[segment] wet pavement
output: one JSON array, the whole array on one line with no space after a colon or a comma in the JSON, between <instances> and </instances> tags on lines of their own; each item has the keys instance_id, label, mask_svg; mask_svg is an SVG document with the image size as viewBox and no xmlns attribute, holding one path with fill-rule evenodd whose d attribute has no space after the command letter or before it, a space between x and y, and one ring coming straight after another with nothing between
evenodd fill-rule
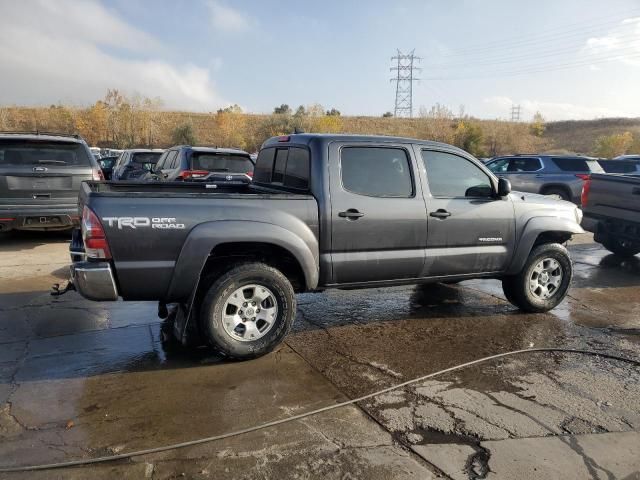
<instances>
[{"instance_id":1,"label":"wet pavement","mask_svg":"<svg viewBox=\"0 0 640 480\"><path fill-rule=\"evenodd\" d=\"M155 304L143 302L89 303L74 292L56 299L47 294L51 284L66 278L68 245L65 234L16 234L0 238L0 466L38 464L120 453L224 433L353 398L437 370L496 353L532 347L580 348L638 359L640 350L640 257L622 261L581 235L570 247L576 271L569 299L548 314L523 314L505 301L498 281L469 281L458 284L347 291L300 295L296 325L283 346L268 356L250 362L225 362L206 349L189 350L163 342ZM640 369L621 362L571 354L532 353L471 367L386 394L360 404L223 441L103 465L24 474L0 474L0 478L114 478L370 478L640 478Z\"/></svg>"}]
</instances>

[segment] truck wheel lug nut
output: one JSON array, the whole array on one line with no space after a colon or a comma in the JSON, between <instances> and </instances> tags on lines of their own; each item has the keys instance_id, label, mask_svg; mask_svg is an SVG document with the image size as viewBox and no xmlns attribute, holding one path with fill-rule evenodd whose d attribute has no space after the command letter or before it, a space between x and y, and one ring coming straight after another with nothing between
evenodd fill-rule
<instances>
[{"instance_id":1,"label":"truck wheel lug nut","mask_svg":"<svg viewBox=\"0 0 640 480\"><path fill-rule=\"evenodd\" d=\"M252 302L252 306L256 306L256 302L254 302L256 301Z\"/></svg>"},{"instance_id":2,"label":"truck wheel lug nut","mask_svg":"<svg viewBox=\"0 0 640 480\"><path fill-rule=\"evenodd\" d=\"M248 306L247 302L244 302L243 305L243 307L247 307Z\"/></svg>"},{"instance_id":3,"label":"truck wheel lug nut","mask_svg":"<svg viewBox=\"0 0 640 480\"><path fill-rule=\"evenodd\" d=\"M259 313L260 311L260 310L258 307L256 310L256 313Z\"/></svg>"}]
</instances>

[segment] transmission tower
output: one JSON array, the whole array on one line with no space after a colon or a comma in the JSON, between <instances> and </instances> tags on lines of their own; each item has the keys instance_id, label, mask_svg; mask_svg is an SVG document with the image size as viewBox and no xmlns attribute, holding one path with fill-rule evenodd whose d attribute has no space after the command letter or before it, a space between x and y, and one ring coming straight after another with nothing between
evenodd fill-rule
<instances>
[{"instance_id":1,"label":"transmission tower","mask_svg":"<svg viewBox=\"0 0 640 480\"><path fill-rule=\"evenodd\" d=\"M389 69L396 72L396 76L390 80L396 83L396 91L394 116L399 117L412 117L413 110L412 107L412 92L413 82L419 79L414 76L414 71L422 71L417 67L413 63L422 59L414 55L414 49L408 54L404 54L398 49L396 55L390 58L394 66Z\"/></svg>"},{"instance_id":2,"label":"transmission tower","mask_svg":"<svg viewBox=\"0 0 640 480\"><path fill-rule=\"evenodd\" d=\"M512 122L516 122L520 121L521 107L520 105L512 105L511 110L511 120Z\"/></svg>"}]
</instances>

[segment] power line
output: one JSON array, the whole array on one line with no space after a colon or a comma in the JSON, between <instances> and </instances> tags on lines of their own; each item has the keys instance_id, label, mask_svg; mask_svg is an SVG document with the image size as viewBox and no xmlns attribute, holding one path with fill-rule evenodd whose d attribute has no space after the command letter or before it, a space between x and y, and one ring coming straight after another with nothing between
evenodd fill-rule
<instances>
[{"instance_id":1,"label":"power line","mask_svg":"<svg viewBox=\"0 0 640 480\"><path fill-rule=\"evenodd\" d=\"M620 18L619 15L630 15L640 14L639 8L624 12L617 15L615 20L610 20L602 23L603 17L596 23L585 24L579 23L564 25L551 29L530 35L523 36L518 39L506 38L480 44L468 48L454 49L444 56L461 56L481 52L487 50L495 51L497 49L511 49L513 46L555 41L559 38L588 35L608 26L618 25L626 18ZM578 28L570 28L570 26L583 25ZM552 33L557 30L561 31L556 34ZM611 15L603 18L613 18Z\"/></svg>"},{"instance_id":2,"label":"power line","mask_svg":"<svg viewBox=\"0 0 640 480\"><path fill-rule=\"evenodd\" d=\"M398 48L396 56L391 57L391 61L397 64L389 69L392 71L396 71L396 76L390 80L396 83L396 90L394 116L399 117L407 117L411 118L413 113L413 83L419 79L414 76L414 71L421 71L421 69L415 66L414 62L421 60L421 57L416 57L413 50L408 54L403 54Z\"/></svg>"},{"instance_id":3,"label":"power line","mask_svg":"<svg viewBox=\"0 0 640 480\"><path fill-rule=\"evenodd\" d=\"M428 77L423 80L460 80L486 78L492 78L510 76L515 76L525 74L554 71L592 65L614 61L616 60L640 58L640 53L635 54L619 55L608 55L604 57L592 58L588 60L583 60L576 62L543 64L531 65L517 69L498 71L494 71L484 75L438 76L440 77Z\"/></svg>"},{"instance_id":4,"label":"power line","mask_svg":"<svg viewBox=\"0 0 640 480\"><path fill-rule=\"evenodd\" d=\"M521 60L534 60L540 58L545 58L559 56L569 53L575 52L576 48L585 46L583 42L573 44L557 49L543 50L528 54L522 52L514 53L507 55L501 55L494 58L491 55L485 58L482 57L466 61L462 59L454 62L440 63L430 63L430 67L437 68L451 68L461 66L471 66L494 65L513 62ZM633 33L626 35L622 35L615 37L619 40L632 40L638 38L637 34ZM619 48L615 51L636 50L639 48L631 44L631 46Z\"/></svg>"}]
</instances>

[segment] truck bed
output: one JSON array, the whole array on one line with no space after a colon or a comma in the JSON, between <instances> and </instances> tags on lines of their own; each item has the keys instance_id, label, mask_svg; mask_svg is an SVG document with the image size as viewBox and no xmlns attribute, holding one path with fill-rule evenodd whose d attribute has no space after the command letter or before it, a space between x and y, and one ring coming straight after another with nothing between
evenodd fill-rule
<instances>
[{"instance_id":1,"label":"truck bed","mask_svg":"<svg viewBox=\"0 0 640 480\"><path fill-rule=\"evenodd\" d=\"M613 219L631 222L640 223L640 176L636 175L614 174L592 174L591 178L587 204L583 206L584 215L588 218Z\"/></svg>"},{"instance_id":2,"label":"truck bed","mask_svg":"<svg viewBox=\"0 0 640 480\"><path fill-rule=\"evenodd\" d=\"M312 195L254 186L229 186L212 189L203 184L182 183L84 182L79 199L81 208L86 205L100 217L114 262L118 289L124 299L158 300L158 291L168 292L166 300L173 300L175 295L184 296L179 285L171 289L174 293L169 293L175 265L181 255L188 255L196 247L186 242L187 236L197 228L207 230L209 238L224 229L224 235L229 238L236 236L239 241L252 242L252 237L248 230L243 234L242 222L261 222L290 230L307 239L317 251L318 225L318 205Z\"/></svg>"}]
</instances>

